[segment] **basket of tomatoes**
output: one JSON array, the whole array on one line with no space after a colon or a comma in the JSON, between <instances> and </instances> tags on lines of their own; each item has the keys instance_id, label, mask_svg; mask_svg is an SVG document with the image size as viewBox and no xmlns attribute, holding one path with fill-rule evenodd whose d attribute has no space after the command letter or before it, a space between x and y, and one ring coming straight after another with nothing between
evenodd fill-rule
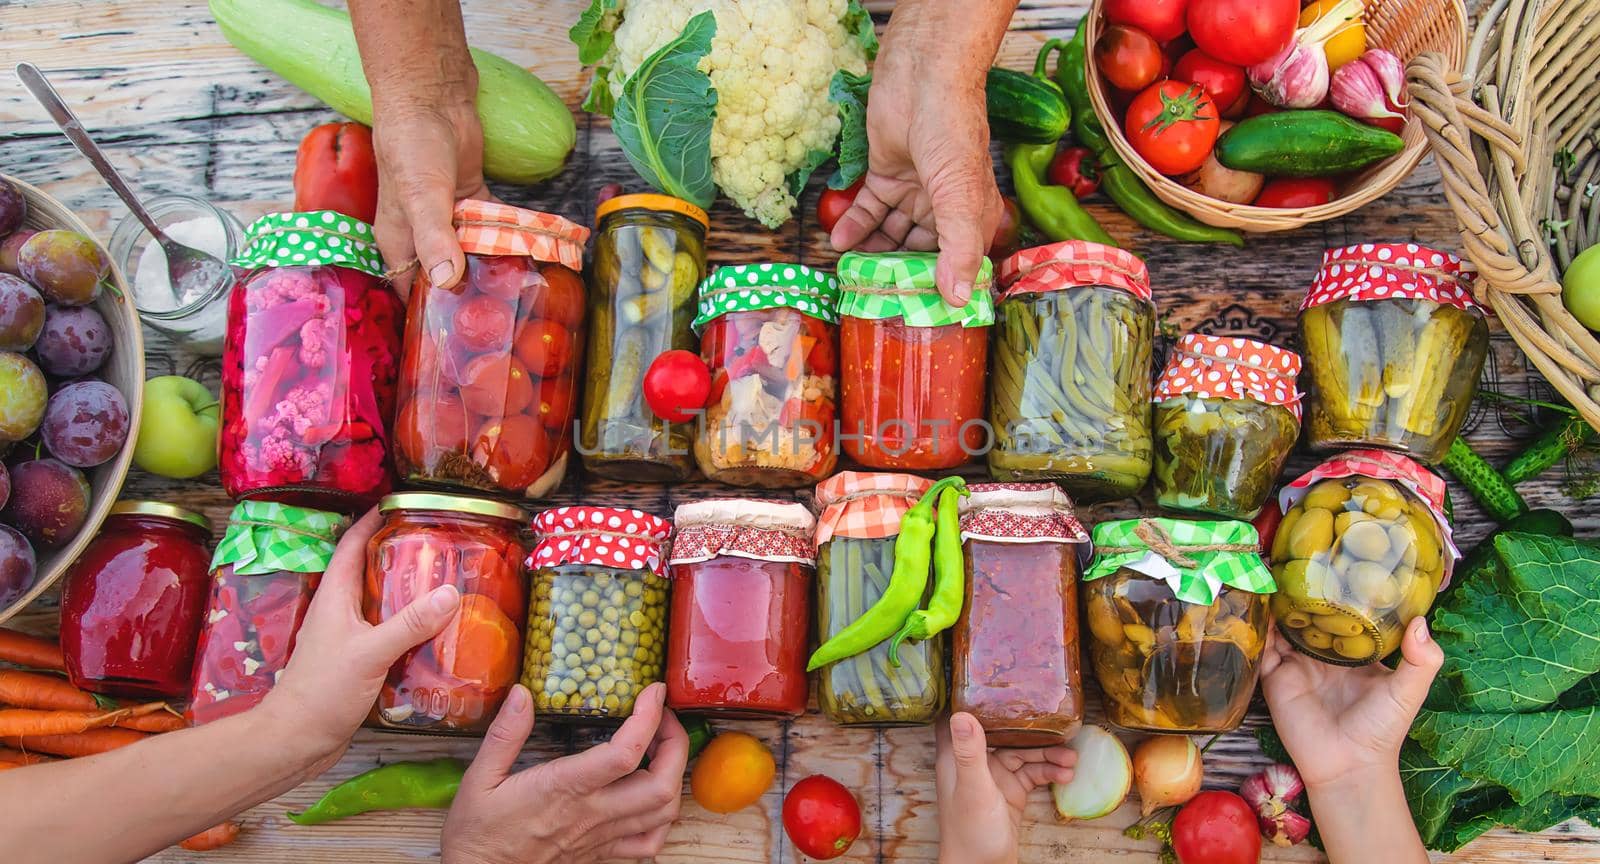
<instances>
[{"instance_id":1,"label":"basket of tomatoes","mask_svg":"<svg viewBox=\"0 0 1600 864\"><path fill-rule=\"evenodd\" d=\"M1458 69L1466 53L1467 16L1461 0L1165 0L1095 0L1084 21L1089 97L1114 151L1162 200L1210 225L1259 232L1286 230L1346 214L1392 190L1420 161L1427 145L1422 126L1407 110L1405 65L1422 52L1438 52Z\"/></svg>"}]
</instances>

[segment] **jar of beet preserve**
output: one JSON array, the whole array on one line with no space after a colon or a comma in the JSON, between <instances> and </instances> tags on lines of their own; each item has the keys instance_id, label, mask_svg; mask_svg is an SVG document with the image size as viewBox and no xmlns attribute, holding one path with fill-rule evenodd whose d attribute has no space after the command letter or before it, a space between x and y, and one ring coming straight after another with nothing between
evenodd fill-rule
<instances>
[{"instance_id":1,"label":"jar of beet preserve","mask_svg":"<svg viewBox=\"0 0 1600 864\"><path fill-rule=\"evenodd\" d=\"M209 585L209 524L201 514L153 501L121 501L113 506L100 531L67 573L62 594L60 636L68 674L74 685L94 692L141 698L180 698L186 696Z\"/></svg>"}]
</instances>

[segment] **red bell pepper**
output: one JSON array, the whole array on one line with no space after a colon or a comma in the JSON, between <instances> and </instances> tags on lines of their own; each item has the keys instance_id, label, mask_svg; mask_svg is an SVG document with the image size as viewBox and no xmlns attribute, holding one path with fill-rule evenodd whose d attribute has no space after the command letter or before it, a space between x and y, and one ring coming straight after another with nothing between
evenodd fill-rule
<instances>
[{"instance_id":1,"label":"red bell pepper","mask_svg":"<svg viewBox=\"0 0 1600 864\"><path fill-rule=\"evenodd\" d=\"M299 147L293 181L296 211L333 210L370 224L374 221L377 207L378 174L371 130L359 123L339 122L316 127L303 139Z\"/></svg>"}]
</instances>

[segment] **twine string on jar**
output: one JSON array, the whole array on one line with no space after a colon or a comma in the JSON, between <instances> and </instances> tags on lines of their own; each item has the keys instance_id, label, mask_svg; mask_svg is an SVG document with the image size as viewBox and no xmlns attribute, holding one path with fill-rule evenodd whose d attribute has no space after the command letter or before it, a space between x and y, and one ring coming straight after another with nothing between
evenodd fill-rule
<instances>
[{"instance_id":1,"label":"twine string on jar","mask_svg":"<svg viewBox=\"0 0 1600 864\"><path fill-rule=\"evenodd\" d=\"M1018 274L1018 281L1037 271L1066 271L1067 275L1080 284L1074 287L1086 287L1094 283L1082 281L1076 272L1082 264L1076 261L1049 259L1040 262ZM1105 261L1095 261L1092 265L1095 269L1117 275L1132 283L1138 284L1148 281L1148 274L1140 274L1111 262Z\"/></svg>"},{"instance_id":2,"label":"twine string on jar","mask_svg":"<svg viewBox=\"0 0 1600 864\"><path fill-rule=\"evenodd\" d=\"M656 544L665 545L666 539L645 534L624 532L620 530L608 529L583 528L579 529L554 530L539 535L540 541L551 538L588 537L603 537L624 539L646 544Z\"/></svg>"},{"instance_id":3,"label":"twine string on jar","mask_svg":"<svg viewBox=\"0 0 1600 864\"><path fill-rule=\"evenodd\" d=\"M1340 265L1366 268L1377 267L1384 269L1425 276L1444 282L1458 285L1466 280L1463 272L1452 273L1435 267L1413 265L1384 260L1359 258L1360 259L1342 259L1331 263L1335 266Z\"/></svg>"},{"instance_id":4,"label":"twine string on jar","mask_svg":"<svg viewBox=\"0 0 1600 864\"><path fill-rule=\"evenodd\" d=\"M925 296L939 294L936 285L924 288L905 288L898 285L886 285L854 285L844 289L850 294L866 296ZM974 283L973 295L990 293L993 285L992 281Z\"/></svg>"},{"instance_id":5,"label":"twine string on jar","mask_svg":"<svg viewBox=\"0 0 1600 864\"><path fill-rule=\"evenodd\" d=\"M1102 546L1097 551L1102 554L1123 554L1147 551L1152 551L1176 567L1193 570L1199 563L1184 553L1218 552L1257 553L1260 548L1254 544L1215 544L1177 545L1166 531L1153 519L1147 517L1139 520L1134 530L1135 536L1146 545L1142 548L1129 546Z\"/></svg>"},{"instance_id":6,"label":"twine string on jar","mask_svg":"<svg viewBox=\"0 0 1600 864\"><path fill-rule=\"evenodd\" d=\"M248 519L230 519L227 525L232 526L257 527L266 528L291 534L326 543L336 543L338 538L326 534L299 528L283 523L271 522ZM340 520L341 525L345 520Z\"/></svg>"},{"instance_id":7,"label":"twine string on jar","mask_svg":"<svg viewBox=\"0 0 1600 864\"><path fill-rule=\"evenodd\" d=\"M1250 362L1240 357L1219 356L1180 349L1174 349L1175 355L1180 358L1191 358L1208 363L1214 362L1226 364L1231 367L1240 367L1260 372L1267 375L1278 377L1290 377L1287 372L1282 369Z\"/></svg>"}]
</instances>

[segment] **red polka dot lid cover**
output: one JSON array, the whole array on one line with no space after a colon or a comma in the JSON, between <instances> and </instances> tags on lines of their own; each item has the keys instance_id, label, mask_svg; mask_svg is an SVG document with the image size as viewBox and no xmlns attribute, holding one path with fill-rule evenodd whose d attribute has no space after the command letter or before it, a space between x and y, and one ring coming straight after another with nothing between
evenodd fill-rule
<instances>
[{"instance_id":1,"label":"red polka dot lid cover","mask_svg":"<svg viewBox=\"0 0 1600 864\"><path fill-rule=\"evenodd\" d=\"M1301 306L1302 310L1344 299L1363 301L1390 299L1423 299L1464 309L1481 309L1472 298L1470 287L1477 274L1457 256L1417 244L1376 244L1368 243L1326 250L1318 273Z\"/></svg>"},{"instance_id":2,"label":"red polka dot lid cover","mask_svg":"<svg viewBox=\"0 0 1600 864\"><path fill-rule=\"evenodd\" d=\"M581 506L567 506L544 511L533 517L532 528L539 539L528 559L527 566L533 569L571 564L583 564L666 575L664 548L673 528L669 521L636 509Z\"/></svg>"},{"instance_id":3,"label":"red polka dot lid cover","mask_svg":"<svg viewBox=\"0 0 1600 864\"><path fill-rule=\"evenodd\" d=\"M1301 369L1301 358L1295 352L1251 339L1190 333L1180 338L1156 386L1153 400L1158 403L1190 394L1204 398L1247 399L1288 408L1298 420L1301 416L1300 394L1296 387L1296 378Z\"/></svg>"},{"instance_id":4,"label":"red polka dot lid cover","mask_svg":"<svg viewBox=\"0 0 1600 864\"><path fill-rule=\"evenodd\" d=\"M1147 267L1139 257L1123 249L1084 241L1069 240L1021 250L1005 259L1000 266L998 279L1005 288L1002 299L1022 294L1041 293L1077 287L1104 286L1120 289L1149 302L1152 296Z\"/></svg>"}]
</instances>

